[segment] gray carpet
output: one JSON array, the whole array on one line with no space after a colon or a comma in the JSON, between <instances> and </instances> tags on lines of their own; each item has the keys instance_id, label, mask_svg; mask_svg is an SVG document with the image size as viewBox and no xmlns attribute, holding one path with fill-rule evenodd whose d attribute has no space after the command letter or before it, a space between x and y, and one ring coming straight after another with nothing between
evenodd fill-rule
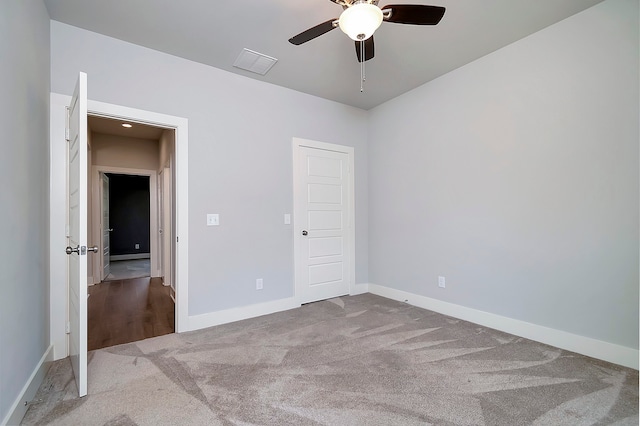
<instances>
[{"instance_id":1,"label":"gray carpet","mask_svg":"<svg viewBox=\"0 0 640 426\"><path fill-rule=\"evenodd\" d=\"M91 352L89 356L89 396L78 399L68 360L55 362L25 417L22 424L85 425L545 425L638 425L638 372L373 295L367 294L314 303L293 310L188 333L168 335Z\"/></svg>"}]
</instances>

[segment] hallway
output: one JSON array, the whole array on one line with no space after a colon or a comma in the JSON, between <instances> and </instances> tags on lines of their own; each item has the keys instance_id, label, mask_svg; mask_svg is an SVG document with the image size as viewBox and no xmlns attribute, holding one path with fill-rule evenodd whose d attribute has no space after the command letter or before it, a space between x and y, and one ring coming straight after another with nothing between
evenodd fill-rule
<instances>
[{"instance_id":1,"label":"hallway","mask_svg":"<svg viewBox=\"0 0 640 426\"><path fill-rule=\"evenodd\" d=\"M125 260L115 261L111 261L109 265L110 267L110 273L105 277L104 281L112 281L146 277L150 277L150 259L145 259Z\"/></svg>"}]
</instances>

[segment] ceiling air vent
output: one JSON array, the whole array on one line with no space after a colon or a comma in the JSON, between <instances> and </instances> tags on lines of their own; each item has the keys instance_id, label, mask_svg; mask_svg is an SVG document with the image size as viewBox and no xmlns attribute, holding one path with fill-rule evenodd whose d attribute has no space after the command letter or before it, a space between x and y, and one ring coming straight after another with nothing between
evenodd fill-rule
<instances>
[{"instance_id":1,"label":"ceiling air vent","mask_svg":"<svg viewBox=\"0 0 640 426\"><path fill-rule=\"evenodd\" d=\"M239 68L262 75L265 75L273 66L277 61L277 59L248 49L244 48L232 66Z\"/></svg>"}]
</instances>

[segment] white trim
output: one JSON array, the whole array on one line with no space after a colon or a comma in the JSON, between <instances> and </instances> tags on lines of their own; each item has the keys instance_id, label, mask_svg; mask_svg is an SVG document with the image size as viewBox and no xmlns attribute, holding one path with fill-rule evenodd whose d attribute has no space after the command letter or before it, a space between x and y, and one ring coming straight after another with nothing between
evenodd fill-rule
<instances>
[{"instance_id":1,"label":"white trim","mask_svg":"<svg viewBox=\"0 0 640 426\"><path fill-rule=\"evenodd\" d=\"M192 331L251 318L266 315L273 313L293 309L301 306L294 298L286 298L257 304L198 315L189 317L188 330L184 331Z\"/></svg>"},{"instance_id":2,"label":"white trim","mask_svg":"<svg viewBox=\"0 0 640 426\"><path fill-rule=\"evenodd\" d=\"M562 331L474 309L395 289L374 284L369 284L369 292L384 297L443 314L539 342L634 369L638 369L639 354L638 350Z\"/></svg>"},{"instance_id":3,"label":"white trim","mask_svg":"<svg viewBox=\"0 0 640 426\"><path fill-rule=\"evenodd\" d=\"M66 199L65 170L66 147L65 136L65 115L66 109L71 97L51 92L50 107L50 251L50 335L55 360L67 357L68 346L65 325L67 316L66 287L66 256L64 252L65 242L66 209L61 201ZM132 121L175 130L175 172L176 184L174 201L176 206L176 253L175 283L176 293L176 332L186 331L188 324L188 186L188 120L184 118L88 100L88 113L95 116L125 119Z\"/></svg>"},{"instance_id":4,"label":"white trim","mask_svg":"<svg viewBox=\"0 0 640 426\"><path fill-rule=\"evenodd\" d=\"M119 118L150 125L175 130L175 175L176 187L174 188L176 212L176 256L175 287L177 303L175 316L176 320L175 328L176 332L183 332L188 330L188 238L189 234L188 207L188 120L184 118L95 101L89 100L88 110L89 114L112 118Z\"/></svg>"},{"instance_id":5,"label":"white trim","mask_svg":"<svg viewBox=\"0 0 640 426\"><path fill-rule=\"evenodd\" d=\"M32 373L14 402L0 425L19 425L28 408L28 403L34 398L48 371L53 360L54 350L51 344L47 349L34 369Z\"/></svg>"},{"instance_id":6,"label":"white trim","mask_svg":"<svg viewBox=\"0 0 640 426\"><path fill-rule=\"evenodd\" d=\"M292 141L293 150L293 188L294 210L293 221L294 229L294 239L293 243L294 253L294 298L300 303L300 296L297 291L299 278L299 266L301 262L299 254L301 252L298 246L299 240L295 235L303 230L296 228L296 196L299 186L297 175L300 147L306 147L342 153L348 155L347 201L348 205L348 213L347 224L349 244L347 251L349 266L349 295L360 294L356 288L355 277L355 248L356 244L355 235L355 173L354 148L352 147L294 137Z\"/></svg>"},{"instance_id":7,"label":"white trim","mask_svg":"<svg viewBox=\"0 0 640 426\"><path fill-rule=\"evenodd\" d=\"M160 277L159 268L160 263L158 247L158 233L159 225L158 221L157 184L157 170L115 167L99 165L92 165L91 185L92 189L92 232L94 244L100 247L99 253L103 253L102 246L102 230L101 221L103 199L102 201L100 188L102 184L100 173L111 173L134 176L144 176L149 178L149 203L150 209L149 214L150 248L150 253L135 253L131 255L122 255L110 256L110 260L122 260L131 259L150 258L150 273L151 277ZM99 283L103 272L103 256L93 256L93 272ZM100 244L95 244L96 240ZM94 273L99 270L99 274Z\"/></svg>"}]
</instances>

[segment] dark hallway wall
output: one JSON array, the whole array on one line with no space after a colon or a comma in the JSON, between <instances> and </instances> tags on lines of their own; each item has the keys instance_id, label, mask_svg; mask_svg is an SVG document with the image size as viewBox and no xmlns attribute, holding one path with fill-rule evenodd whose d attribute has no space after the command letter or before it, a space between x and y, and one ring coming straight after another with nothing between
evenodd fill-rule
<instances>
[{"instance_id":1,"label":"dark hallway wall","mask_svg":"<svg viewBox=\"0 0 640 426\"><path fill-rule=\"evenodd\" d=\"M114 174L108 174L110 181L110 195L109 199L110 209L110 226L113 230L110 237L111 256L117 255L150 253L150 207L149 176L134 176ZM135 244L140 244L139 249L135 249Z\"/></svg>"}]
</instances>

